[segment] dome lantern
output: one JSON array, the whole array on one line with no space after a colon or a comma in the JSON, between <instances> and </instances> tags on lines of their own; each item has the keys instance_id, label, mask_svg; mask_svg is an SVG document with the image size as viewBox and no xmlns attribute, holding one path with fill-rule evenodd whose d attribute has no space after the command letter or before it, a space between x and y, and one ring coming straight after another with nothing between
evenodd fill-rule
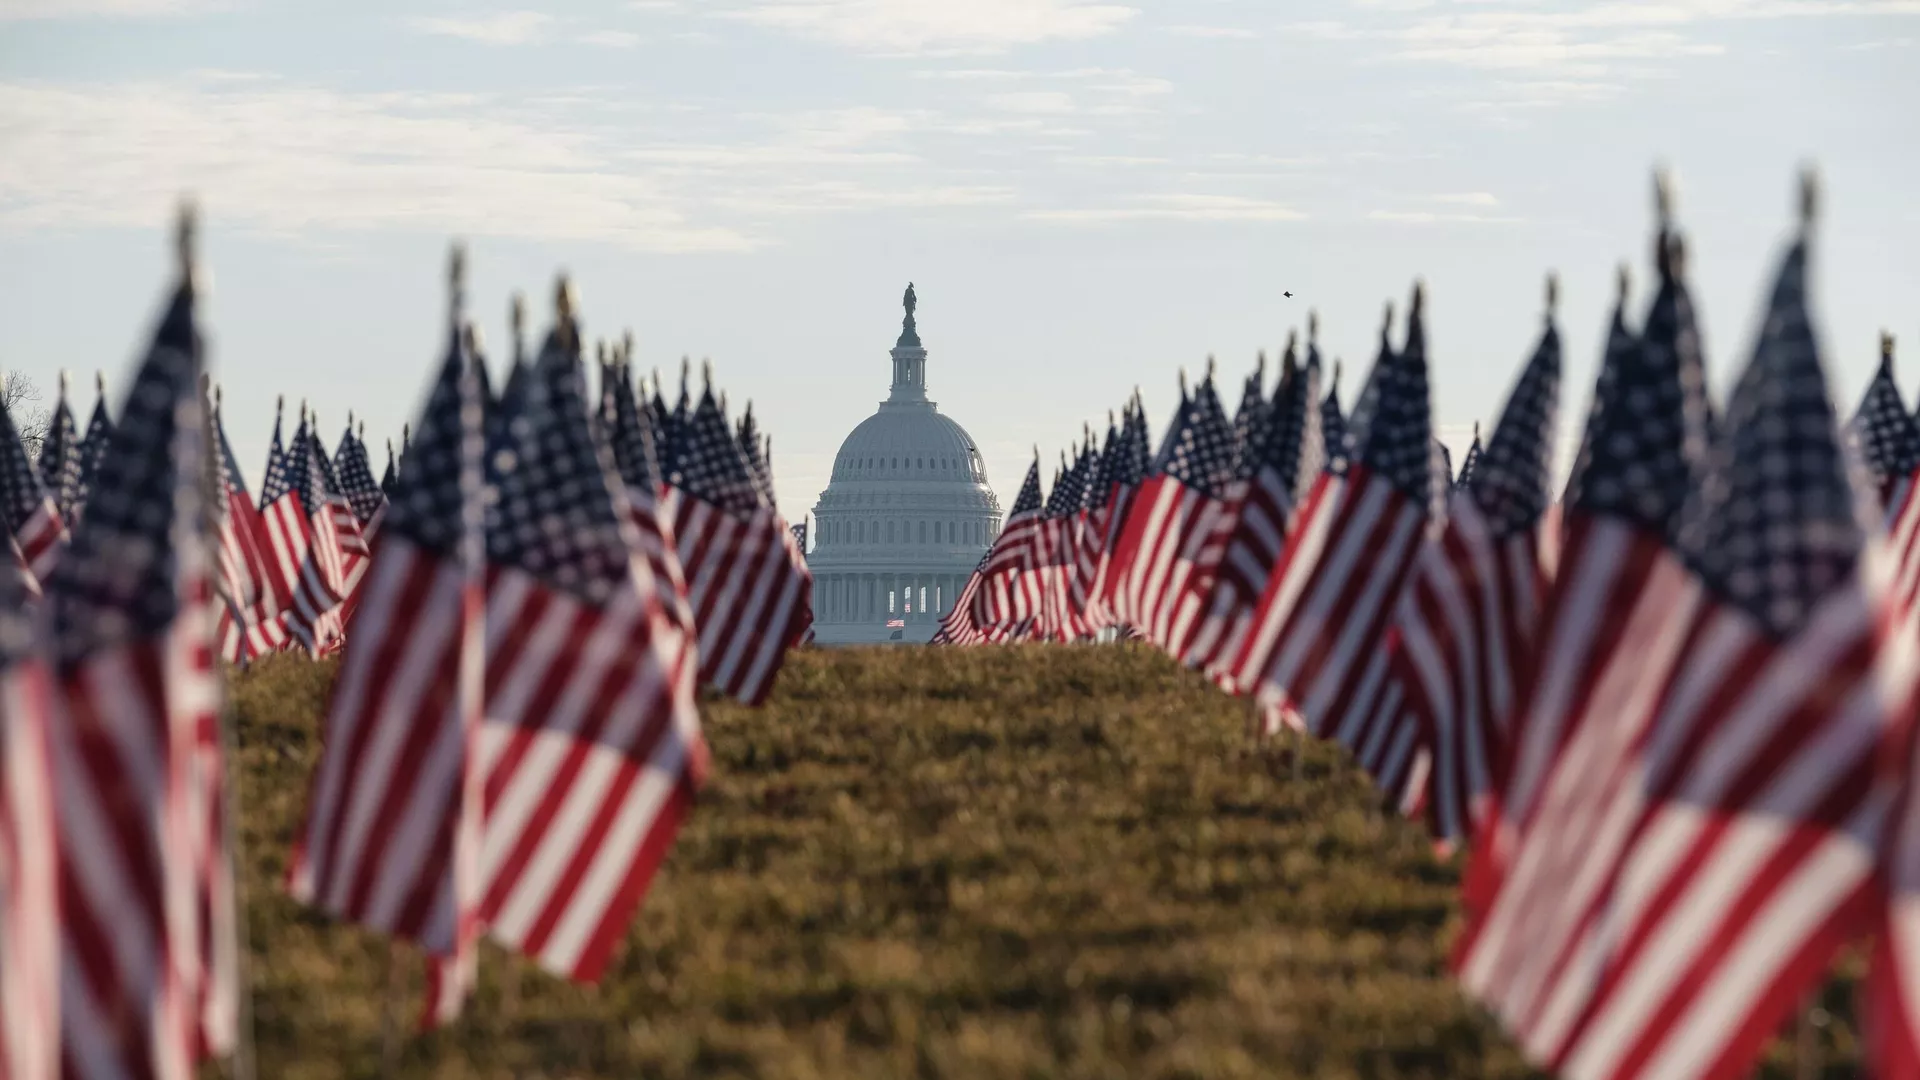
<instances>
[{"instance_id":1,"label":"dome lantern","mask_svg":"<svg viewBox=\"0 0 1920 1080\"><path fill-rule=\"evenodd\" d=\"M901 334L891 352L893 367L893 379L888 404L927 403L925 377L926 351L918 336L915 315L917 300L913 284L910 282L903 297L904 316Z\"/></svg>"}]
</instances>

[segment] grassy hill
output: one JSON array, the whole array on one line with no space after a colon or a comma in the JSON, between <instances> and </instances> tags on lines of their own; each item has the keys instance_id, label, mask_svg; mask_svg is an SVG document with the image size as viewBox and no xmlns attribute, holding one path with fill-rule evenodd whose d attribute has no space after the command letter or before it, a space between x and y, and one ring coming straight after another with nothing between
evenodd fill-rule
<instances>
[{"instance_id":1,"label":"grassy hill","mask_svg":"<svg viewBox=\"0 0 1920 1080\"><path fill-rule=\"evenodd\" d=\"M802 650L790 659L772 701L759 711L710 700L703 709L714 773L603 986L574 987L489 949L477 998L451 1030L403 1038L399 1074L410 1077L1517 1077L1529 1074L1493 1024L1458 995L1442 969L1454 916L1455 868L1435 860L1421 831L1376 810L1367 781L1327 745L1308 748L1297 784L1284 748L1260 749L1247 738L1245 707L1143 647L1020 647L1016 649ZM391 973L385 941L320 919L288 900L278 885L318 748L316 727L333 667L282 657L236 679L233 694L242 751L243 838L260 1076L291 1079L380 1076L383 1008ZM403 964L402 1026L418 1011L419 961ZM1831 1068L1844 1066L1848 1032L1836 1028Z\"/></svg>"}]
</instances>

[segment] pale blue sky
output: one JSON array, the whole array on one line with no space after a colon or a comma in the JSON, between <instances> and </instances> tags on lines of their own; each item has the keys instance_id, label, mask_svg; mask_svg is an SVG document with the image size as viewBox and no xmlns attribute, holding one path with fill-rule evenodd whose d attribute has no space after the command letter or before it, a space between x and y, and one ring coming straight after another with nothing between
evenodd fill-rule
<instances>
[{"instance_id":1,"label":"pale blue sky","mask_svg":"<svg viewBox=\"0 0 1920 1080\"><path fill-rule=\"evenodd\" d=\"M1789 229L1796 164L1816 160L1827 184L1818 266L1819 314L1837 387L1849 409L1872 368L1882 326L1920 345L1920 0L1685 0L1681 3L1495 0L1185 0L646 0L519 9L508 3L230 0L0 0L0 367L25 370L51 393L59 368L73 369L83 412L96 366L121 380L169 276L166 225L179 191L201 197L213 291L207 315L232 438L255 485L277 391L313 399L331 439L353 409L377 439L399 431L441 346L443 250L453 235L471 242L474 308L498 360L509 290L525 288L543 325L555 269L575 274L590 335L635 331L642 367L710 356L734 402L751 397L775 441L778 493L789 518L812 506L841 437L884 396L904 283L917 281L932 396L976 436L1003 501L1011 499L1033 442L1047 456L1140 383L1156 423L1164 422L1179 365L1197 371L1213 353L1232 382L1317 306L1328 351L1346 356L1349 400L1371 355L1381 302L1427 278L1438 421L1458 454L1472 421L1490 417L1538 330L1542 273L1562 273L1570 423L1582 415L1618 260L1631 259L1644 298L1652 164L1671 162L1718 383L1746 351L1774 255Z\"/></svg>"}]
</instances>

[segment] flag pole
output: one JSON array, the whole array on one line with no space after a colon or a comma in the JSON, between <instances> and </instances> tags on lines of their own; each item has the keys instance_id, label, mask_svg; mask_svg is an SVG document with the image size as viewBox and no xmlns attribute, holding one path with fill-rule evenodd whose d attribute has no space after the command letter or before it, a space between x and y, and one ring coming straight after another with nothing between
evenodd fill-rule
<instances>
[{"instance_id":1,"label":"flag pole","mask_svg":"<svg viewBox=\"0 0 1920 1080\"><path fill-rule=\"evenodd\" d=\"M255 1080L255 1049L247 894L243 876L238 870L243 852L237 822L241 816L238 749L239 740L229 694L221 693L218 730L222 766L220 784L227 811L222 816L223 841L228 855L227 870L233 903L234 932L235 1038L229 1074L236 1080ZM175 240L177 266L183 288L199 300L203 282L197 266L197 209L191 198L181 200L177 213ZM202 408L211 408L207 393L212 385L202 359L201 382ZM201 512L210 537L218 534L211 503ZM204 450L210 465L222 450L210 437ZM203 435L212 434L217 423L217 411L208 414L208 423L203 425ZM105 386L103 374L97 378L98 391L104 396Z\"/></svg>"}]
</instances>

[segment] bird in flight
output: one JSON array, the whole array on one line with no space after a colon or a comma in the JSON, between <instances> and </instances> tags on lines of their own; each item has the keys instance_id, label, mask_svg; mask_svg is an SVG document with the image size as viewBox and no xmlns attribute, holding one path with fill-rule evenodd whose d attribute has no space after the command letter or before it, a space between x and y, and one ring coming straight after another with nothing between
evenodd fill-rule
<instances>
[{"instance_id":1,"label":"bird in flight","mask_svg":"<svg viewBox=\"0 0 1920 1080\"><path fill-rule=\"evenodd\" d=\"M1294 295L1289 291L1283 291L1283 297L1290 298Z\"/></svg>"}]
</instances>

